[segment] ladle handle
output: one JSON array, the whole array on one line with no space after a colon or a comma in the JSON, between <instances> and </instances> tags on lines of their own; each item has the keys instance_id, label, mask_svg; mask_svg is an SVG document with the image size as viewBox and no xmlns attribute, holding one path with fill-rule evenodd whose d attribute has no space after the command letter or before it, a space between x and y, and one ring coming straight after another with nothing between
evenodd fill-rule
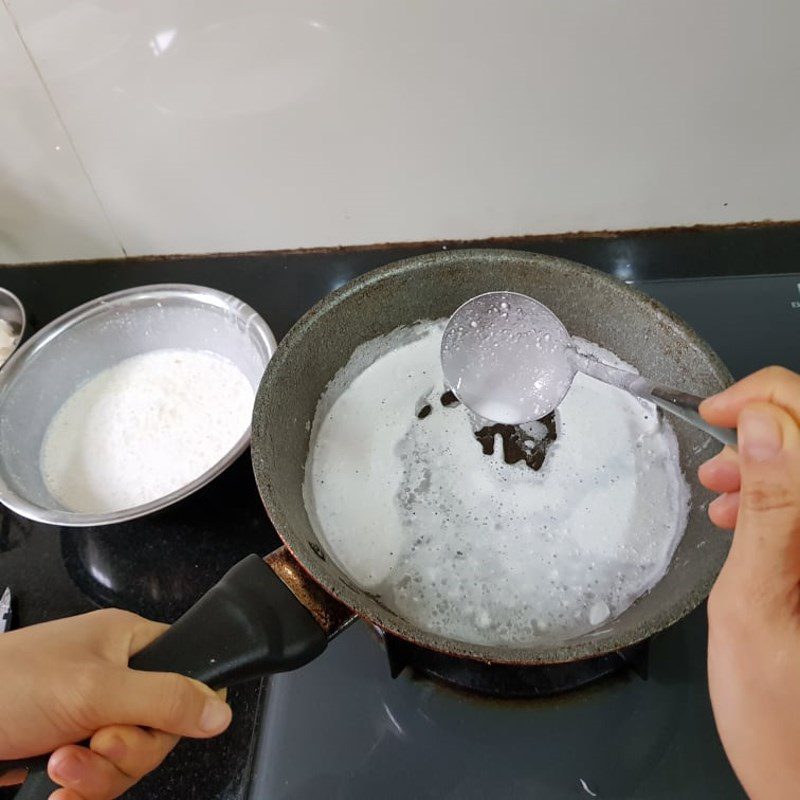
<instances>
[{"instance_id":1,"label":"ladle handle","mask_svg":"<svg viewBox=\"0 0 800 800\"><path fill-rule=\"evenodd\" d=\"M238 563L193 606L163 634L129 659L129 667L140 670L176 672L201 681L214 688L220 688L268 674L295 669L312 660L325 649L328 640L324 630L284 583L262 559L255 555L250 555ZM15 796L15 800L45 800L59 787L50 780L47 772L48 754L31 758L0 762L0 774L19 768L28 770L28 776Z\"/></svg>"},{"instance_id":2,"label":"ladle handle","mask_svg":"<svg viewBox=\"0 0 800 800\"><path fill-rule=\"evenodd\" d=\"M655 384L635 373L602 362L596 358L580 352L573 347L567 350L567 357L573 368L608 384L627 391L633 395L653 403L662 409L680 418L708 434L730 448L737 449L737 434L734 429L722 428L708 424L699 414L699 406L706 398L673 388Z\"/></svg>"},{"instance_id":3,"label":"ladle handle","mask_svg":"<svg viewBox=\"0 0 800 800\"><path fill-rule=\"evenodd\" d=\"M662 409L671 413L712 436L724 445L737 449L738 441L736 430L711 425L704 420L699 413L699 405L706 398L678 390L673 388L650 384L644 381L646 385L642 391L636 391L636 381L631 387L630 391L643 399L649 400Z\"/></svg>"}]
</instances>

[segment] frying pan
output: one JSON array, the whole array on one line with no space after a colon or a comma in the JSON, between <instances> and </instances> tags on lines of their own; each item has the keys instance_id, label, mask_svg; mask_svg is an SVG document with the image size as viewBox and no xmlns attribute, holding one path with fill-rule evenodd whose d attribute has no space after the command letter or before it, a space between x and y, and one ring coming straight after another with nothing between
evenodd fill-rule
<instances>
[{"instance_id":1,"label":"frying pan","mask_svg":"<svg viewBox=\"0 0 800 800\"><path fill-rule=\"evenodd\" d=\"M545 303L562 319L570 333L601 344L657 381L703 395L715 393L731 383L729 372L708 345L682 321L652 299L602 273L555 257L503 250L468 250L437 253L405 260L365 274L322 300L294 326L277 350L263 378L255 401L252 446L253 468L262 500L284 546L262 559L252 554L235 566L165 634L131 659L131 668L180 672L218 688L262 675L298 668L319 655L331 638L358 617L423 647L491 664L544 665L595 657L638 643L681 619L705 598L727 554L730 538L714 529L704 512L709 496L696 479L697 466L713 454L713 445L706 433L674 420L684 472L693 498L686 531L661 582L605 627L564 642L505 648L457 641L417 628L384 605L380 596L360 589L335 563L314 531L307 516L302 491L310 428L319 395L359 344L414 321L446 317L471 296L498 289L525 293ZM44 800L53 788L45 773L46 757L1 766L34 765L17 798Z\"/></svg>"}]
</instances>

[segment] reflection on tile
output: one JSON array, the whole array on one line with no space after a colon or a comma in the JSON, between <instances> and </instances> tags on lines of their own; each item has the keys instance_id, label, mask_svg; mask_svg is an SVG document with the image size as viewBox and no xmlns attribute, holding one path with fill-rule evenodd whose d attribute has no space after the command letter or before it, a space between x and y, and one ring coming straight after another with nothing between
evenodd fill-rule
<instances>
[{"instance_id":1,"label":"reflection on tile","mask_svg":"<svg viewBox=\"0 0 800 800\"><path fill-rule=\"evenodd\" d=\"M3 110L0 121L0 263L120 256L122 252L118 244L31 62L19 38L5 6L0 5L0 106Z\"/></svg>"},{"instance_id":2,"label":"reflection on tile","mask_svg":"<svg viewBox=\"0 0 800 800\"><path fill-rule=\"evenodd\" d=\"M800 24L800 4L785 0L763 5L734 0L721 8L717 4L563 0L504 0L499 4L446 2L376 4L365 0L232 0L228 2L163 0L7 0L35 57L114 226L129 253L220 251L735 221L796 218L799 212L800 156L795 135L800 119L794 97L800 69L800 50L793 39Z\"/></svg>"}]
</instances>

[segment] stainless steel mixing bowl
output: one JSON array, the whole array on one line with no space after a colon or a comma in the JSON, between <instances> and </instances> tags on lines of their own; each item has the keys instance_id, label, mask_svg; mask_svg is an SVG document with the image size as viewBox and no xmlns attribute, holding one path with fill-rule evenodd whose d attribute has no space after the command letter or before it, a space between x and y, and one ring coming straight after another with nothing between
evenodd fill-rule
<instances>
[{"instance_id":1,"label":"stainless steel mixing bowl","mask_svg":"<svg viewBox=\"0 0 800 800\"><path fill-rule=\"evenodd\" d=\"M79 513L64 508L47 490L40 469L40 450L49 422L66 399L81 385L101 371L129 357L161 348L195 349L213 352L235 363L256 390L276 346L274 335L264 320L249 306L229 294L209 288L182 284L159 284L125 290L98 298L67 312L38 332L12 355L0 372L0 502L17 513L34 520L64 526L94 526L115 523L139 517L168 506L204 486L234 461L248 447L251 431L248 427L234 447L209 470L174 492L148 503L110 513Z\"/></svg>"}]
</instances>

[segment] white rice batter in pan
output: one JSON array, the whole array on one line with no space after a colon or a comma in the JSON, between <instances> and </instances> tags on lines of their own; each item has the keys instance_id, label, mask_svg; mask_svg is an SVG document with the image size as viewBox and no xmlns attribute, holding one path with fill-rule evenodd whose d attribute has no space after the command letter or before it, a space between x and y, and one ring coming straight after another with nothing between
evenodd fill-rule
<instances>
[{"instance_id":1,"label":"white rice batter in pan","mask_svg":"<svg viewBox=\"0 0 800 800\"><path fill-rule=\"evenodd\" d=\"M472 643L519 645L563 639L586 632L619 614L663 577L687 522L689 491L680 471L677 440L668 422L659 419L654 407L580 373L556 413L557 438L547 451L543 467L536 472L523 461L507 465L499 435L489 457L473 434L488 424L460 405L445 406L439 401L445 389L438 356L444 321L404 328L360 346L321 397L314 420L304 493L312 524L334 560L363 588L381 595L384 603L408 620L429 631ZM534 448L546 427L532 422L524 446ZM623 364L612 353L586 342L583 346L612 364ZM417 412L429 404L431 411L421 419Z\"/></svg>"}]
</instances>

